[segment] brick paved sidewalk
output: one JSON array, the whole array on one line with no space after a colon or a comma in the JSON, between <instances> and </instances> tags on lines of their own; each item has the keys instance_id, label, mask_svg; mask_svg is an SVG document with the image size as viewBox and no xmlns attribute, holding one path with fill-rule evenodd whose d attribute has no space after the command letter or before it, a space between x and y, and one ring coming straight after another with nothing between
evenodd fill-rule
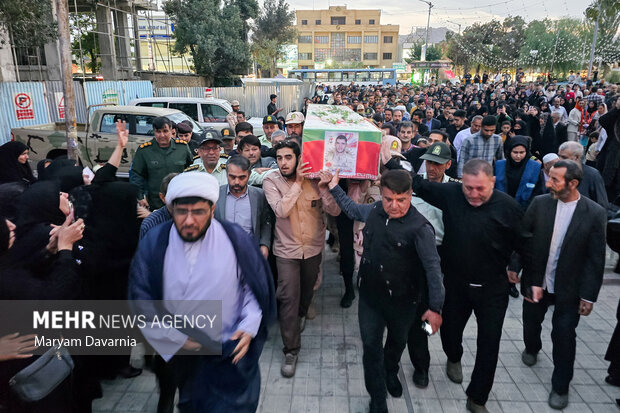
<instances>
[{"instance_id":1,"label":"brick paved sidewalk","mask_svg":"<svg viewBox=\"0 0 620 413\"><path fill-rule=\"evenodd\" d=\"M343 289L334 253L327 252L323 284L316 299L317 317L307 322L302 338L302 347L295 377L291 379L281 377L280 368L283 357L278 329L272 331L261 358L262 387L259 411L263 413L293 412L324 413L367 412L369 399L363 383L362 348L357 318L357 298L351 309L343 310L338 306ZM574 378L571 384L569 405L565 412L620 413L614 399L620 398L620 389L604 383L608 363L603 358L615 324L616 307L620 293L620 276L612 272L617 255L610 253L603 288L590 316L581 318L577 331L577 352ZM522 348L521 298L511 299L503 329L499 361L494 384L487 406L490 412L552 412L547 403L552 371L550 331L551 312L547 315L543 328L543 349L534 368L525 367L520 360ZM456 385L447 379L444 370L446 360L438 335L429 340L431 355L430 384L426 390L417 389L412 382L413 368L405 350L400 376L404 386L403 398L388 398L389 412L465 412L465 389L469 383L476 348L475 317L471 318L464 334L464 353L463 358L464 382ZM158 396L154 374L146 371L135 379L121 379L104 382L104 398L94 401L94 412L155 412Z\"/></svg>"}]
</instances>

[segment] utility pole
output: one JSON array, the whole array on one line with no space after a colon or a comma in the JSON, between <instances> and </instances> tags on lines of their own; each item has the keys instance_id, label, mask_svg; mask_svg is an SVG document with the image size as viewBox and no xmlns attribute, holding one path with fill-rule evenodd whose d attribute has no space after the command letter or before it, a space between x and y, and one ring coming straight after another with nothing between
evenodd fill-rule
<instances>
[{"instance_id":1,"label":"utility pole","mask_svg":"<svg viewBox=\"0 0 620 413\"><path fill-rule=\"evenodd\" d=\"M430 1L422 0L418 0L420 1L427 4L429 6L428 17L427 21L425 45L423 55L421 52L421 59L419 59L423 61L426 60L426 52L428 48L429 36L430 19L431 15L431 10L433 6L433 5Z\"/></svg>"},{"instance_id":2,"label":"utility pole","mask_svg":"<svg viewBox=\"0 0 620 413\"><path fill-rule=\"evenodd\" d=\"M447 22L458 26L458 33L460 36L461 32L461 28L462 24L447 20L444 20Z\"/></svg>"},{"instance_id":3,"label":"utility pole","mask_svg":"<svg viewBox=\"0 0 620 413\"><path fill-rule=\"evenodd\" d=\"M559 24L556 20L556 36L554 48L553 57L552 61L551 66L550 72L553 72L553 69L556 56L557 47L559 36Z\"/></svg>"},{"instance_id":4,"label":"utility pole","mask_svg":"<svg viewBox=\"0 0 620 413\"><path fill-rule=\"evenodd\" d=\"M77 136L76 121L75 98L73 85L72 72L71 45L69 27L68 4L68 0L56 0L56 8L58 24L59 46L63 86L63 99L65 110L65 120L67 147L67 154L69 159L77 160Z\"/></svg>"},{"instance_id":5,"label":"utility pole","mask_svg":"<svg viewBox=\"0 0 620 413\"><path fill-rule=\"evenodd\" d=\"M597 39L597 35L601 10L601 6L602 0L598 0L597 13L597 17L595 22L593 38L590 55L588 70L587 79L590 79L591 77L593 63L596 44Z\"/></svg>"}]
</instances>

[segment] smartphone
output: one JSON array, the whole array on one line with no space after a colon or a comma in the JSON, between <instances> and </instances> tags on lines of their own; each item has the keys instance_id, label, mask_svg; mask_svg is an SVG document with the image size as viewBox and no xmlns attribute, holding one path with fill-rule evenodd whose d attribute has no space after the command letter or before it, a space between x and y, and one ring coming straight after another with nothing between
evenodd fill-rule
<instances>
[{"instance_id":1,"label":"smartphone","mask_svg":"<svg viewBox=\"0 0 620 413\"><path fill-rule=\"evenodd\" d=\"M430 336L434 333L433 332L431 325L427 322L429 321L424 321L421 327L426 333L429 337Z\"/></svg>"}]
</instances>

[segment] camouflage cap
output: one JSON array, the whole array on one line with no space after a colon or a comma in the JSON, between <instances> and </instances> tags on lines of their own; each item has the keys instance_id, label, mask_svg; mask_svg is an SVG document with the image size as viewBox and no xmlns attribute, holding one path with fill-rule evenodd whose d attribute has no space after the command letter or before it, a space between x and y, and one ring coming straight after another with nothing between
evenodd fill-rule
<instances>
[{"instance_id":1,"label":"camouflage cap","mask_svg":"<svg viewBox=\"0 0 620 413\"><path fill-rule=\"evenodd\" d=\"M297 124L302 123L306 120L305 119L304 115L300 112L292 112L287 115L285 122L285 124Z\"/></svg>"}]
</instances>

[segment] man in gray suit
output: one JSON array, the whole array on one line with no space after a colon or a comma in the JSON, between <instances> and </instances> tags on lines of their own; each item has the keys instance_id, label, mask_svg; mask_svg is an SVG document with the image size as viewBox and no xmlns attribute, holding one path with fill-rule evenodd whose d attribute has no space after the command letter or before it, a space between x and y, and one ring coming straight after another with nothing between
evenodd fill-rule
<instances>
[{"instance_id":1,"label":"man in gray suit","mask_svg":"<svg viewBox=\"0 0 620 413\"><path fill-rule=\"evenodd\" d=\"M259 244L262 253L267 259L271 246L271 237L274 215L266 199L262 189L247 185L250 175L250 160L240 155L229 158L227 165L227 174L228 184L220 186L220 191L214 214L215 219L237 223L249 234L253 236L254 240Z\"/></svg>"},{"instance_id":2,"label":"man in gray suit","mask_svg":"<svg viewBox=\"0 0 620 413\"><path fill-rule=\"evenodd\" d=\"M579 192L583 174L579 164L571 160L560 160L550 169L550 179L545 183L550 193L536 197L529 207L522 221L522 232L524 251L522 266L517 258L510 264L508 274L511 282L519 282L518 272L523 267L521 286L525 300L523 304L523 329L525 348L521 358L524 364L532 367L537 361L537 355L542 347L541 334L543 321L549 305L554 305L551 337L553 348L553 360L554 366L549 404L553 409L562 409L567 406L569 385L572 378L576 347L576 329L581 315L586 316L590 314L602 284L605 260L606 210Z\"/></svg>"}]
</instances>

